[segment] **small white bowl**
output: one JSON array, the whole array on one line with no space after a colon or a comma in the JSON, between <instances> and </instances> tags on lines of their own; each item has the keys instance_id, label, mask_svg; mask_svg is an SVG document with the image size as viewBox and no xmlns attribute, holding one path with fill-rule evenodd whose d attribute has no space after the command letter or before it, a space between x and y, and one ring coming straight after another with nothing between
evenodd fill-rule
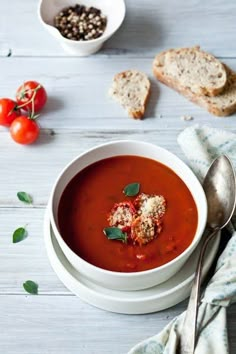
<instances>
[{"instance_id":1,"label":"small white bowl","mask_svg":"<svg viewBox=\"0 0 236 354\"><path fill-rule=\"evenodd\" d=\"M82 1L74 0L40 0L38 8L38 14L40 21L50 34L56 38L60 43L64 49L64 50L73 55L82 56L87 56L92 54L98 51L102 47L103 43L115 33L118 29L122 23L124 19L126 10L124 0L117 0L113 1L103 0L80 0ZM69 6L72 6L78 3L82 3L81 4L89 7L93 6L101 10L104 15L107 16L107 25L105 30L102 36L96 39L84 41L77 41L68 39L62 36L58 30L53 26L53 21L55 16L63 9Z\"/></svg>"},{"instance_id":2,"label":"small white bowl","mask_svg":"<svg viewBox=\"0 0 236 354\"><path fill-rule=\"evenodd\" d=\"M89 279L107 288L119 290L139 290L151 287L159 284L167 280L178 272L198 245L205 227L207 218L207 201L201 184L191 170L177 157L168 151L155 145L143 142L135 141L118 141L101 145L82 154L75 159L61 172L54 185L49 203L49 209L50 219L53 231L62 250L69 261L73 265L76 270ZM198 214L198 223L196 232L193 240L189 247L181 254L171 261L162 266L152 269L140 272L136 272L126 273L109 271L95 266L84 260L72 251L60 234L58 226L58 207L60 199L65 188L75 175L89 165L99 160L120 155L133 155L140 156L152 159L162 163L170 168L183 180L190 191L196 203Z\"/></svg>"}]
</instances>

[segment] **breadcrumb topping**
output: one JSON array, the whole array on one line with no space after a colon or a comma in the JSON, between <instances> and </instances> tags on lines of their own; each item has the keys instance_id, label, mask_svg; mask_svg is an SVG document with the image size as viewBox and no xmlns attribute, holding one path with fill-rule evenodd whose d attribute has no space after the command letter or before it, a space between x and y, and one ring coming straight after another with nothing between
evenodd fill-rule
<instances>
[{"instance_id":1,"label":"breadcrumb topping","mask_svg":"<svg viewBox=\"0 0 236 354\"><path fill-rule=\"evenodd\" d=\"M119 203L115 204L110 213L108 217L108 221L110 226L114 226L119 228L121 229L129 227L131 227L132 220L135 213L136 212L134 206L129 202L121 202L123 203Z\"/></svg>"},{"instance_id":2,"label":"breadcrumb topping","mask_svg":"<svg viewBox=\"0 0 236 354\"><path fill-rule=\"evenodd\" d=\"M154 219L150 217L144 216L138 216L133 222L131 226L131 239L135 242L139 244L141 246L146 244L153 240L161 231L161 224Z\"/></svg>"},{"instance_id":3,"label":"breadcrumb topping","mask_svg":"<svg viewBox=\"0 0 236 354\"><path fill-rule=\"evenodd\" d=\"M137 244L141 246L147 244L158 236L162 230L162 218L166 211L166 202L165 198L161 195L149 195L142 192L134 201L133 203L129 201L126 202L116 203L111 210L108 216L108 220L109 226L114 227L118 227L123 231L127 233L128 239Z\"/></svg>"},{"instance_id":4,"label":"breadcrumb topping","mask_svg":"<svg viewBox=\"0 0 236 354\"><path fill-rule=\"evenodd\" d=\"M166 203L165 198L161 195L149 195L142 193L136 198L135 203L135 207L136 205L138 215L142 215L148 217L159 218L163 216L166 210Z\"/></svg>"}]
</instances>

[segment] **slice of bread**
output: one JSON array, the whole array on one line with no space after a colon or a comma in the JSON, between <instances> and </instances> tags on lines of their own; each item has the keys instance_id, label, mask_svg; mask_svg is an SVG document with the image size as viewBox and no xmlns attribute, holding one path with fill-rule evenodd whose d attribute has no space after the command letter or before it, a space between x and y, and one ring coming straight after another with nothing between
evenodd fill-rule
<instances>
[{"instance_id":1,"label":"slice of bread","mask_svg":"<svg viewBox=\"0 0 236 354\"><path fill-rule=\"evenodd\" d=\"M115 75L111 89L109 90L109 94L125 108L128 112L129 116L135 119L142 119L144 115L145 110L147 101L150 91L150 82L146 74L136 70L129 70L122 72Z\"/></svg>"},{"instance_id":2,"label":"slice of bread","mask_svg":"<svg viewBox=\"0 0 236 354\"><path fill-rule=\"evenodd\" d=\"M198 97L192 96L192 101L198 104L202 107L206 109L211 113L217 116L227 116L232 114L236 112L236 73L229 69L228 70L228 81L227 86L224 91L224 92L219 95L215 97L210 97L204 96Z\"/></svg>"},{"instance_id":3,"label":"slice of bread","mask_svg":"<svg viewBox=\"0 0 236 354\"><path fill-rule=\"evenodd\" d=\"M165 65L167 65L165 59L165 51L156 57L153 64L153 71L158 80L175 90L193 102L204 108L209 112L217 116L227 116L232 114L236 112L236 73L223 64L226 74L227 78L227 82L225 87L222 93L215 96L210 97L206 95L198 95L194 93L190 84L185 87L181 85L175 80L165 74ZM160 61L163 64L160 68Z\"/></svg>"},{"instance_id":4,"label":"slice of bread","mask_svg":"<svg viewBox=\"0 0 236 354\"><path fill-rule=\"evenodd\" d=\"M171 49L157 55L154 62L154 74L162 81L169 81L173 85L177 87L181 90L191 90L193 94L200 96L202 95L215 96L223 92L227 82L227 73L223 64L213 56L211 54L201 51L199 47L189 48Z\"/></svg>"}]
</instances>

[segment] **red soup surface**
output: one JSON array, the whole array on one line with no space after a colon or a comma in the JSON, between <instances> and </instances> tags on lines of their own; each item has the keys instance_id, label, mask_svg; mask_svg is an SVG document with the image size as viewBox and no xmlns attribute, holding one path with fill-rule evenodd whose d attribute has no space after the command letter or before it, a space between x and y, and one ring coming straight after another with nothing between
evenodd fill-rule
<instances>
[{"instance_id":1,"label":"red soup surface","mask_svg":"<svg viewBox=\"0 0 236 354\"><path fill-rule=\"evenodd\" d=\"M76 175L70 182L63 193L59 205L58 216L60 233L67 244L74 252L89 263L104 269L120 272L134 272L148 270L164 264L172 260L182 253L191 243L196 231L198 219L197 209L193 197L185 184L171 169L160 163L150 159L136 156L117 156L99 161L87 167ZM166 201L166 211L162 219L162 231L156 238L147 244L141 246L131 243L127 244L117 240L110 240L103 234L103 229L108 226L107 216L114 204L124 201L133 201L136 197L126 197L123 192L124 186L134 182L140 183L140 193L163 195Z\"/></svg>"}]
</instances>

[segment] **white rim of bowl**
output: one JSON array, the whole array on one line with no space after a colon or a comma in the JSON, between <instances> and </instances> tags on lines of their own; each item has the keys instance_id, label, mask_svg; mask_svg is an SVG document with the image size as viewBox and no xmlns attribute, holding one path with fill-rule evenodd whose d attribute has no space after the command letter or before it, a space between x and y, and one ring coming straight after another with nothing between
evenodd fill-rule
<instances>
[{"instance_id":1,"label":"white rim of bowl","mask_svg":"<svg viewBox=\"0 0 236 354\"><path fill-rule=\"evenodd\" d=\"M157 145L150 143L142 141L132 140L117 140L110 142L101 144L87 150L79 155L66 165L57 178L53 186L51 194L49 201L49 211L51 224L56 238L58 237L65 247L82 263L94 270L98 272L103 274L116 275L126 278L143 275L154 273L157 269L162 270L174 263L181 258L186 254L190 252L190 250L195 248L197 243L199 242L206 226L207 218L207 202L205 194L202 186L197 178L191 169L178 157L168 150ZM188 247L179 255L172 260L168 262L161 266L153 268L148 270L135 272L131 272L127 273L107 270L96 266L88 262L76 254L67 244L62 237L60 233L54 218L53 205L53 196L58 183L61 178L68 168L80 158L93 151L109 145L117 145L122 143L138 143L150 147L157 148L168 153L171 157L178 161L190 174L197 184L199 188L201 194L202 202L201 208L203 211L202 221L200 225L200 229L198 231L198 236L196 239L196 231L194 237L194 238ZM174 171L182 181L186 184L184 180ZM189 190L195 202L196 203L191 191ZM198 224L199 222L199 211L198 213ZM165 166L170 167L164 163Z\"/></svg>"}]
</instances>

